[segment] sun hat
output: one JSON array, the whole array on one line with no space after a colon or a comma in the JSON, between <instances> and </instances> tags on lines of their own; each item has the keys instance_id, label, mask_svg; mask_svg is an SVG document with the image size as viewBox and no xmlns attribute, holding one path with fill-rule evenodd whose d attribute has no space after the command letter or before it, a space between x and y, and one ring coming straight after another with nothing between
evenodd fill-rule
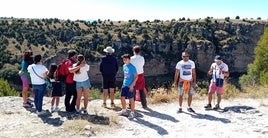
<instances>
[{"instance_id":1,"label":"sun hat","mask_svg":"<svg viewBox=\"0 0 268 138\"><path fill-rule=\"evenodd\" d=\"M115 51L111 46L107 46L109 47L106 47L103 51L107 53L114 53Z\"/></svg>"},{"instance_id":2,"label":"sun hat","mask_svg":"<svg viewBox=\"0 0 268 138\"><path fill-rule=\"evenodd\" d=\"M222 59L220 55L216 55L214 59L215 62L223 60Z\"/></svg>"}]
</instances>

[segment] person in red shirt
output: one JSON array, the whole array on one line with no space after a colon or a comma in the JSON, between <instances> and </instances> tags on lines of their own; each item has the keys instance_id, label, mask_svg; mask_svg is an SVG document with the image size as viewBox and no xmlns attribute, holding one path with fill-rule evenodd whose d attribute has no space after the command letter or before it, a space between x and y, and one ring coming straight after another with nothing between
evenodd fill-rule
<instances>
[{"instance_id":1,"label":"person in red shirt","mask_svg":"<svg viewBox=\"0 0 268 138\"><path fill-rule=\"evenodd\" d=\"M66 77L65 84L66 90L65 88L66 93L65 98L65 107L67 112L74 112L77 110L75 109L77 96L76 85L75 81L73 80L74 74L75 73L71 73L71 70L74 63L76 63L77 56L77 52L74 50L69 50L68 53L68 58L66 62L64 63L65 65L66 68L67 66L66 72L68 72Z\"/></svg>"}]
</instances>

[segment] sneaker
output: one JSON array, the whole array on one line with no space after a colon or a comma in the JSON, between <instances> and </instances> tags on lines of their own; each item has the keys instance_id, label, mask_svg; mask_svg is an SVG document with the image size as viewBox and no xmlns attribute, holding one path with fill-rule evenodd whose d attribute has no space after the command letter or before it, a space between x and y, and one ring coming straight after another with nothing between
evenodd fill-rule
<instances>
[{"instance_id":1,"label":"sneaker","mask_svg":"<svg viewBox=\"0 0 268 138\"><path fill-rule=\"evenodd\" d=\"M113 103L111 103L111 108L115 108L115 104Z\"/></svg>"},{"instance_id":2,"label":"sneaker","mask_svg":"<svg viewBox=\"0 0 268 138\"><path fill-rule=\"evenodd\" d=\"M193 112L194 113L195 112L191 107L186 110L189 112Z\"/></svg>"},{"instance_id":3,"label":"sneaker","mask_svg":"<svg viewBox=\"0 0 268 138\"><path fill-rule=\"evenodd\" d=\"M45 114L46 112L42 110L43 111L38 112L40 111L36 111L36 113L38 116L41 115Z\"/></svg>"},{"instance_id":4,"label":"sneaker","mask_svg":"<svg viewBox=\"0 0 268 138\"><path fill-rule=\"evenodd\" d=\"M134 112L130 112L130 113L128 117L130 119L136 118L135 117L135 113Z\"/></svg>"},{"instance_id":5,"label":"sneaker","mask_svg":"<svg viewBox=\"0 0 268 138\"><path fill-rule=\"evenodd\" d=\"M178 113L182 113L182 108L179 108L177 112Z\"/></svg>"},{"instance_id":6,"label":"sneaker","mask_svg":"<svg viewBox=\"0 0 268 138\"><path fill-rule=\"evenodd\" d=\"M119 112L119 115L126 116L128 115L127 111L125 110L126 111L122 110Z\"/></svg>"},{"instance_id":7,"label":"sneaker","mask_svg":"<svg viewBox=\"0 0 268 138\"><path fill-rule=\"evenodd\" d=\"M56 112L60 111L60 109L57 105L54 109L55 113Z\"/></svg>"},{"instance_id":8,"label":"sneaker","mask_svg":"<svg viewBox=\"0 0 268 138\"><path fill-rule=\"evenodd\" d=\"M54 113L55 109L52 105L51 110L52 113L53 111Z\"/></svg>"},{"instance_id":9,"label":"sneaker","mask_svg":"<svg viewBox=\"0 0 268 138\"><path fill-rule=\"evenodd\" d=\"M86 108L82 108L81 112L83 112L83 114L88 114L87 109Z\"/></svg>"},{"instance_id":10,"label":"sneaker","mask_svg":"<svg viewBox=\"0 0 268 138\"><path fill-rule=\"evenodd\" d=\"M26 102L27 103L23 103L23 107L28 108L34 107L33 106L33 104Z\"/></svg>"},{"instance_id":11,"label":"sneaker","mask_svg":"<svg viewBox=\"0 0 268 138\"><path fill-rule=\"evenodd\" d=\"M80 114L80 110L76 110L75 114L79 115Z\"/></svg>"},{"instance_id":12,"label":"sneaker","mask_svg":"<svg viewBox=\"0 0 268 138\"><path fill-rule=\"evenodd\" d=\"M31 103L34 102L32 99L28 98L27 101L27 103Z\"/></svg>"},{"instance_id":13,"label":"sneaker","mask_svg":"<svg viewBox=\"0 0 268 138\"><path fill-rule=\"evenodd\" d=\"M103 108L107 108L107 107L106 103L103 103L102 106Z\"/></svg>"},{"instance_id":14,"label":"sneaker","mask_svg":"<svg viewBox=\"0 0 268 138\"><path fill-rule=\"evenodd\" d=\"M146 106L142 106L143 109L147 110L150 109Z\"/></svg>"},{"instance_id":15,"label":"sneaker","mask_svg":"<svg viewBox=\"0 0 268 138\"><path fill-rule=\"evenodd\" d=\"M219 103L218 105L217 103L213 109L216 110L220 109Z\"/></svg>"},{"instance_id":16,"label":"sneaker","mask_svg":"<svg viewBox=\"0 0 268 138\"><path fill-rule=\"evenodd\" d=\"M207 105L203 107L206 109L211 109L212 108L211 104L207 104Z\"/></svg>"}]
</instances>

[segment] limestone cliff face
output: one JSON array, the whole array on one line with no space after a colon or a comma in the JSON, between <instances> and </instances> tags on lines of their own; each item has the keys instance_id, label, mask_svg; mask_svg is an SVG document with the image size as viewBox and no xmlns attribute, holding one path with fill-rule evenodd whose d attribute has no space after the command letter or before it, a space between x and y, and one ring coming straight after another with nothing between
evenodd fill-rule
<instances>
[{"instance_id":1,"label":"limestone cliff face","mask_svg":"<svg viewBox=\"0 0 268 138\"><path fill-rule=\"evenodd\" d=\"M203 25L199 23L198 25L194 23L178 23L174 25L174 29L185 30L185 33L181 35L180 39L171 39L168 44L158 40L144 38L140 41L135 43L142 45L151 45L148 47L142 47L146 62L145 67L145 76L154 76L174 73L176 64L181 58L181 51L188 50L191 56L190 58L195 61L197 70L201 72L207 72L214 58L214 56L218 54L222 56L224 62L228 63L230 72L245 73L247 70L247 65L253 62L254 58L254 50L260 37L263 33L264 29L267 25L266 23L245 23L225 22L208 24L204 23ZM113 46L118 53L117 55L120 68L118 74L119 79L123 78L122 70L121 67L122 63L120 55L125 47L131 45L123 41L114 41ZM99 71L99 62L87 61L91 65L90 76L91 80L95 82L101 82L101 75ZM46 65L48 65L52 62L59 63L62 59L66 58L66 49L58 52L57 55L47 60Z\"/></svg>"},{"instance_id":2,"label":"limestone cliff face","mask_svg":"<svg viewBox=\"0 0 268 138\"><path fill-rule=\"evenodd\" d=\"M248 23L248 24L242 23L244 24L236 23L219 23L217 24L213 24L213 28L212 26L211 29L199 27L195 28L188 28L190 35L193 34L202 36L207 39L203 40L192 37L187 43L185 47L191 54L191 59L196 62L196 66L199 71L203 72L207 72L212 62L213 62L214 56L218 54L222 56L224 62L226 62L229 66L230 72L243 73L247 71L247 65L253 62L254 58L254 49L257 45L257 43L264 30L265 24L261 24L257 23L252 24ZM173 51L178 56L168 63L171 63L162 68L155 72L160 72L164 74L168 72L174 71L175 66L176 62L180 60L181 50L177 43L173 43L172 47L179 48L177 49L173 49ZM160 65L165 61L164 57L162 60L152 60L153 64ZM158 69L158 66L155 66L156 70ZM152 68L149 64L147 67Z\"/></svg>"}]
</instances>

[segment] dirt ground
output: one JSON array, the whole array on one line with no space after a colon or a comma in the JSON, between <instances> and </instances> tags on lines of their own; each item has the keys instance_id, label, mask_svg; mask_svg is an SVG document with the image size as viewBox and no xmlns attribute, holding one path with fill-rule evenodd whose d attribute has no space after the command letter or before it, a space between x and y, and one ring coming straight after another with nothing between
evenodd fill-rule
<instances>
[{"instance_id":1,"label":"dirt ground","mask_svg":"<svg viewBox=\"0 0 268 138\"><path fill-rule=\"evenodd\" d=\"M186 102L185 100L183 104L183 113L177 113L178 105L176 101L168 103L150 104L148 105L149 109L146 110L142 108L139 102L136 102L136 113L137 117L130 121L127 117L117 115L120 108L120 101L116 99L116 104L117 108L113 109L107 109L101 107L102 100L94 100L90 101L88 110L90 114L86 115L77 115L70 113L64 111L63 97L62 96L60 106L62 111L50 113L50 98L44 96L43 109L46 110L46 114L42 116L38 116L34 114L35 108L26 109L22 107L22 97L0 97L0 137L71 137L98 137L102 138L125 137L152 138L163 137L163 138L190 137L215 137L226 138L249 137L268 138L268 98L258 99L237 98L233 99L223 99L221 106L221 110L215 111L214 110L206 111L203 107L207 102L205 99L201 100L194 100L192 106L196 113L191 113L187 111Z\"/></svg>"}]
</instances>

